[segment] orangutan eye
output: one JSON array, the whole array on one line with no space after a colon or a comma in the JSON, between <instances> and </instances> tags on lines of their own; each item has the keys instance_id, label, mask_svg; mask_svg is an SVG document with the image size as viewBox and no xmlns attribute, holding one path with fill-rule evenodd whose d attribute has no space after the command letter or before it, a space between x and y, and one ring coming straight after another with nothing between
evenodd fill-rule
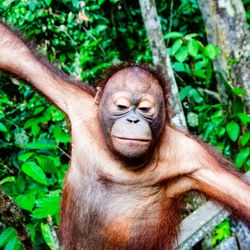
<instances>
[{"instance_id":1,"label":"orangutan eye","mask_svg":"<svg viewBox=\"0 0 250 250\"><path fill-rule=\"evenodd\" d=\"M119 98L115 103L116 106L119 111L123 111L129 108L130 107L130 103L128 99L124 98Z\"/></svg>"},{"instance_id":2,"label":"orangutan eye","mask_svg":"<svg viewBox=\"0 0 250 250\"><path fill-rule=\"evenodd\" d=\"M139 110L145 113L149 112L150 110L150 108L148 107L140 107Z\"/></svg>"},{"instance_id":3,"label":"orangutan eye","mask_svg":"<svg viewBox=\"0 0 250 250\"><path fill-rule=\"evenodd\" d=\"M138 106L138 108L141 112L146 113L150 112L152 108L152 103L147 100L143 100L143 102L142 100Z\"/></svg>"},{"instance_id":4,"label":"orangutan eye","mask_svg":"<svg viewBox=\"0 0 250 250\"><path fill-rule=\"evenodd\" d=\"M117 105L118 109L122 111L123 110L127 109L128 107L124 105Z\"/></svg>"}]
</instances>

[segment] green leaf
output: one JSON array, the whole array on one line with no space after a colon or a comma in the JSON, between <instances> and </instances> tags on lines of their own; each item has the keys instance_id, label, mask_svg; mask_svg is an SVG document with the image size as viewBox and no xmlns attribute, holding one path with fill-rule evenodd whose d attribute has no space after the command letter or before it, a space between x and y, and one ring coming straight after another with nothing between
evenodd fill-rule
<instances>
[{"instance_id":1,"label":"green leaf","mask_svg":"<svg viewBox=\"0 0 250 250\"><path fill-rule=\"evenodd\" d=\"M243 135L241 138L240 142L242 146L246 146L250 140L250 132L247 132L244 134Z\"/></svg>"},{"instance_id":2,"label":"green leaf","mask_svg":"<svg viewBox=\"0 0 250 250\"><path fill-rule=\"evenodd\" d=\"M27 162L23 164L21 168L24 173L29 176L36 181L42 184L47 185L47 181L46 176L42 169L35 163L33 162Z\"/></svg>"},{"instance_id":3,"label":"green leaf","mask_svg":"<svg viewBox=\"0 0 250 250\"><path fill-rule=\"evenodd\" d=\"M36 204L38 208L34 209L32 215L33 218L39 219L46 218L50 215L55 215L59 213L60 205L60 200L61 198L59 194L57 193L55 193L50 196L36 200Z\"/></svg>"},{"instance_id":4,"label":"green leaf","mask_svg":"<svg viewBox=\"0 0 250 250\"><path fill-rule=\"evenodd\" d=\"M60 165L60 158L58 157L54 157L46 155L37 155L35 158L40 167L47 173L56 173L57 169L55 167Z\"/></svg>"},{"instance_id":5,"label":"green leaf","mask_svg":"<svg viewBox=\"0 0 250 250\"><path fill-rule=\"evenodd\" d=\"M18 238L16 234L11 240L10 238L10 240L6 245L4 249L5 250L19 250L21 245L21 243Z\"/></svg>"},{"instance_id":6,"label":"green leaf","mask_svg":"<svg viewBox=\"0 0 250 250\"><path fill-rule=\"evenodd\" d=\"M192 86L186 86L181 90L179 96L180 94L180 100L183 101L190 93L192 89Z\"/></svg>"},{"instance_id":7,"label":"green leaf","mask_svg":"<svg viewBox=\"0 0 250 250\"><path fill-rule=\"evenodd\" d=\"M218 54L215 46L211 44L210 44L205 47L203 53L204 51L204 55L206 55L209 59L214 60L217 55Z\"/></svg>"},{"instance_id":8,"label":"green leaf","mask_svg":"<svg viewBox=\"0 0 250 250\"><path fill-rule=\"evenodd\" d=\"M175 55L176 60L180 61L178 62L183 62L187 59L188 55L188 51L186 46L182 46L184 47L181 47Z\"/></svg>"},{"instance_id":9,"label":"green leaf","mask_svg":"<svg viewBox=\"0 0 250 250\"><path fill-rule=\"evenodd\" d=\"M2 123L0 121L0 131L5 133L6 132L8 131L6 126Z\"/></svg>"},{"instance_id":10,"label":"green leaf","mask_svg":"<svg viewBox=\"0 0 250 250\"><path fill-rule=\"evenodd\" d=\"M46 140L48 141L34 141L30 143L27 143L26 146L27 149L55 149L57 148L56 144L52 141Z\"/></svg>"},{"instance_id":11,"label":"green leaf","mask_svg":"<svg viewBox=\"0 0 250 250\"><path fill-rule=\"evenodd\" d=\"M101 32L107 29L109 27L106 25L100 24L96 26L95 25L95 29L99 32ZM134 40L132 40L133 42L134 44Z\"/></svg>"},{"instance_id":12,"label":"green leaf","mask_svg":"<svg viewBox=\"0 0 250 250\"><path fill-rule=\"evenodd\" d=\"M192 97L196 103L201 104L203 101L203 99L199 92L195 89L193 88L190 92L190 96L192 96Z\"/></svg>"},{"instance_id":13,"label":"green leaf","mask_svg":"<svg viewBox=\"0 0 250 250\"><path fill-rule=\"evenodd\" d=\"M11 182L15 182L16 180L16 178L12 176L10 176L3 178L0 182L0 186L4 184L4 183Z\"/></svg>"},{"instance_id":14,"label":"green leaf","mask_svg":"<svg viewBox=\"0 0 250 250\"><path fill-rule=\"evenodd\" d=\"M244 109L244 104L242 98L238 96L235 96L235 98L233 98L232 107L232 111L234 115L236 115L240 113L243 113Z\"/></svg>"},{"instance_id":15,"label":"green leaf","mask_svg":"<svg viewBox=\"0 0 250 250\"><path fill-rule=\"evenodd\" d=\"M248 148L245 148L241 150L240 151L237 156L236 159L235 163L237 168L241 168L247 159L250 154L250 147L246 147Z\"/></svg>"},{"instance_id":16,"label":"green leaf","mask_svg":"<svg viewBox=\"0 0 250 250\"><path fill-rule=\"evenodd\" d=\"M48 7L49 5L50 7L50 5L52 1L53 0L44 0Z\"/></svg>"},{"instance_id":17,"label":"green leaf","mask_svg":"<svg viewBox=\"0 0 250 250\"><path fill-rule=\"evenodd\" d=\"M188 51L191 56L195 57L198 53L200 45L199 44L196 40L192 39L188 41Z\"/></svg>"},{"instance_id":18,"label":"green leaf","mask_svg":"<svg viewBox=\"0 0 250 250\"><path fill-rule=\"evenodd\" d=\"M240 95L246 95L246 91L244 89L238 88L233 88L232 91L233 94Z\"/></svg>"},{"instance_id":19,"label":"green leaf","mask_svg":"<svg viewBox=\"0 0 250 250\"><path fill-rule=\"evenodd\" d=\"M187 40L188 40L195 37L200 36L196 33L192 33L185 35L184 39L185 38Z\"/></svg>"},{"instance_id":20,"label":"green leaf","mask_svg":"<svg viewBox=\"0 0 250 250\"><path fill-rule=\"evenodd\" d=\"M74 8L78 9L79 7L79 1L77 0L71 0L72 4L74 7Z\"/></svg>"},{"instance_id":21,"label":"green leaf","mask_svg":"<svg viewBox=\"0 0 250 250\"><path fill-rule=\"evenodd\" d=\"M104 3L106 1L104 0L98 0L98 5L100 5Z\"/></svg>"},{"instance_id":22,"label":"green leaf","mask_svg":"<svg viewBox=\"0 0 250 250\"><path fill-rule=\"evenodd\" d=\"M15 200L18 205L23 209L30 211L32 211L33 208L35 203L35 197L34 193L27 193L29 194L25 194L17 196Z\"/></svg>"},{"instance_id":23,"label":"green leaf","mask_svg":"<svg viewBox=\"0 0 250 250\"><path fill-rule=\"evenodd\" d=\"M181 62L174 62L172 66L173 66L173 69L177 72L186 72L185 64Z\"/></svg>"},{"instance_id":24,"label":"green leaf","mask_svg":"<svg viewBox=\"0 0 250 250\"><path fill-rule=\"evenodd\" d=\"M226 125L226 129L230 139L234 142L238 139L240 132L240 125L239 127L238 123L234 122L231 122Z\"/></svg>"},{"instance_id":25,"label":"green leaf","mask_svg":"<svg viewBox=\"0 0 250 250\"><path fill-rule=\"evenodd\" d=\"M249 115L245 113L238 113L238 116L241 121L243 124L244 125L248 125L246 124L250 123L250 115Z\"/></svg>"},{"instance_id":26,"label":"green leaf","mask_svg":"<svg viewBox=\"0 0 250 250\"><path fill-rule=\"evenodd\" d=\"M181 47L183 43L184 42L180 39L179 39L175 41L171 48L171 51L172 55L176 55L175 54Z\"/></svg>"},{"instance_id":27,"label":"green leaf","mask_svg":"<svg viewBox=\"0 0 250 250\"><path fill-rule=\"evenodd\" d=\"M36 229L34 225L32 224L27 224L26 227L30 235L32 241L36 240L35 239L36 233Z\"/></svg>"},{"instance_id":28,"label":"green leaf","mask_svg":"<svg viewBox=\"0 0 250 250\"><path fill-rule=\"evenodd\" d=\"M25 162L26 161L32 156L35 154L33 152L29 152L27 153L21 154L18 156L18 160Z\"/></svg>"},{"instance_id":29,"label":"green leaf","mask_svg":"<svg viewBox=\"0 0 250 250\"><path fill-rule=\"evenodd\" d=\"M24 174L21 172L20 171L16 179L16 188L18 192L19 193L23 193L25 189L26 181L24 177Z\"/></svg>"},{"instance_id":30,"label":"green leaf","mask_svg":"<svg viewBox=\"0 0 250 250\"><path fill-rule=\"evenodd\" d=\"M179 32L170 32L164 35L164 39L170 39L183 38L184 34Z\"/></svg>"},{"instance_id":31,"label":"green leaf","mask_svg":"<svg viewBox=\"0 0 250 250\"><path fill-rule=\"evenodd\" d=\"M48 224L41 223L41 227L42 235L46 243L49 247L49 248L53 250L54 249L56 248L56 245L54 240L52 234L50 227Z\"/></svg>"},{"instance_id":32,"label":"green leaf","mask_svg":"<svg viewBox=\"0 0 250 250\"><path fill-rule=\"evenodd\" d=\"M65 133L59 125L57 126L55 126L53 136L54 134L54 136L59 142L66 143L70 142L70 138L69 134Z\"/></svg>"},{"instance_id":33,"label":"green leaf","mask_svg":"<svg viewBox=\"0 0 250 250\"><path fill-rule=\"evenodd\" d=\"M0 247L4 245L12 238L16 235L16 232L14 228L13 227L9 227L5 229L4 229L0 235Z\"/></svg>"}]
</instances>

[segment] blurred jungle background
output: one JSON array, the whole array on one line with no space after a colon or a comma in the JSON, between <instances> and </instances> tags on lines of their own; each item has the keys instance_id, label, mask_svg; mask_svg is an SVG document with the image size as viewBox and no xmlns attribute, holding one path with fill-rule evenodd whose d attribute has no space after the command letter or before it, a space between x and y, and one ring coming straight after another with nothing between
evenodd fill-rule
<instances>
[{"instance_id":1,"label":"blurred jungle background","mask_svg":"<svg viewBox=\"0 0 250 250\"><path fill-rule=\"evenodd\" d=\"M0 173L1 199L16 203L18 207L14 207L13 215L0 214L0 249L24 249L18 237L18 228L10 223L15 220L24 225L30 234L35 249L56 249L56 232L59 221L59 206L64 175L69 165L70 157L70 134L63 114L20 80L1 72L0 77ZM153 63L150 44L144 24L139 1L117 0L36 0L28 1L0 0L0 18L21 32L26 38L36 44L40 53L46 57L60 69L87 84L93 85L104 70L115 62L124 61L148 62ZM228 78L221 76L218 84L218 71L214 66L214 62L222 53L217 44L208 43L204 20L197 0L157 0L156 5L167 50L178 86L180 100L182 104L189 131L211 144L219 151L234 162L237 169L243 172L250 170L250 134L249 129L250 119L248 103L245 99L250 90L236 85ZM211 238L213 249L220 242L231 234L230 222L227 220L215 228ZM248 22L250 18L250 0L243 0ZM236 62L232 60L228 63L232 65Z\"/></svg>"}]
</instances>

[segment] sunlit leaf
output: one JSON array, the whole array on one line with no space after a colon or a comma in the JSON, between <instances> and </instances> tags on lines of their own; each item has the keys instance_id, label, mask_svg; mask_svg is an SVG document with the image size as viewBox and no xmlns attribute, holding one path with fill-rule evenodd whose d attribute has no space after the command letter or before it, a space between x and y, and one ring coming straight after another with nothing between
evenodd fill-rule
<instances>
[{"instance_id":1,"label":"sunlit leaf","mask_svg":"<svg viewBox=\"0 0 250 250\"><path fill-rule=\"evenodd\" d=\"M46 176L42 169L34 162L25 162L22 166L21 168L24 173L36 181L42 184L47 185L47 181Z\"/></svg>"},{"instance_id":2,"label":"sunlit leaf","mask_svg":"<svg viewBox=\"0 0 250 250\"><path fill-rule=\"evenodd\" d=\"M4 229L0 235L0 247L4 245L12 238L16 235L16 232L14 228L13 227L9 227L5 229Z\"/></svg>"},{"instance_id":3,"label":"sunlit leaf","mask_svg":"<svg viewBox=\"0 0 250 250\"><path fill-rule=\"evenodd\" d=\"M49 247L49 248L53 250L54 249L56 248L56 245L54 240L52 234L50 227L48 224L41 223L41 227L42 235L46 243Z\"/></svg>"},{"instance_id":4,"label":"sunlit leaf","mask_svg":"<svg viewBox=\"0 0 250 250\"><path fill-rule=\"evenodd\" d=\"M176 60L180 61L178 62L183 62L187 59L188 55L188 51L186 46L184 46L180 48L175 55Z\"/></svg>"},{"instance_id":5,"label":"sunlit leaf","mask_svg":"<svg viewBox=\"0 0 250 250\"><path fill-rule=\"evenodd\" d=\"M205 55L212 60L216 59L215 58L218 54L218 53L215 46L211 44L207 45L204 49L204 51L203 49Z\"/></svg>"},{"instance_id":6,"label":"sunlit leaf","mask_svg":"<svg viewBox=\"0 0 250 250\"><path fill-rule=\"evenodd\" d=\"M195 57L198 53L200 45L199 44L196 40L192 39L188 41L188 51L191 56Z\"/></svg>"},{"instance_id":7,"label":"sunlit leaf","mask_svg":"<svg viewBox=\"0 0 250 250\"><path fill-rule=\"evenodd\" d=\"M38 208L34 209L32 213L32 217L37 219L46 218L50 215L55 215L59 213L60 204L60 200L61 198L59 194L60 193L55 193L55 194L36 200L36 204Z\"/></svg>"},{"instance_id":8,"label":"sunlit leaf","mask_svg":"<svg viewBox=\"0 0 250 250\"><path fill-rule=\"evenodd\" d=\"M15 182L16 180L16 178L12 176L10 176L3 178L0 182L0 186L4 184L4 183L11 182Z\"/></svg>"},{"instance_id":9,"label":"sunlit leaf","mask_svg":"<svg viewBox=\"0 0 250 250\"><path fill-rule=\"evenodd\" d=\"M29 194L25 194L17 196L15 200L18 205L23 209L30 211L31 211L34 206L35 202L35 195L32 193L27 193Z\"/></svg>"},{"instance_id":10,"label":"sunlit leaf","mask_svg":"<svg viewBox=\"0 0 250 250\"><path fill-rule=\"evenodd\" d=\"M230 139L235 142L238 138L240 133L240 125L239 127L238 123L234 122L231 122L226 125L226 129Z\"/></svg>"},{"instance_id":11,"label":"sunlit leaf","mask_svg":"<svg viewBox=\"0 0 250 250\"><path fill-rule=\"evenodd\" d=\"M243 134L243 136L242 136L240 141L242 146L246 146L250 140L250 132L245 132L247 133Z\"/></svg>"},{"instance_id":12,"label":"sunlit leaf","mask_svg":"<svg viewBox=\"0 0 250 250\"><path fill-rule=\"evenodd\" d=\"M235 163L237 168L241 168L247 159L250 154L250 147L246 147L248 148L244 148L241 150L240 151L237 156L236 159Z\"/></svg>"},{"instance_id":13,"label":"sunlit leaf","mask_svg":"<svg viewBox=\"0 0 250 250\"><path fill-rule=\"evenodd\" d=\"M171 51L172 55L176 55L175 54L181 47L183 43L184 42L180 39L179 39L175 41L171 48Z\"/></svg>"}]
</instances>

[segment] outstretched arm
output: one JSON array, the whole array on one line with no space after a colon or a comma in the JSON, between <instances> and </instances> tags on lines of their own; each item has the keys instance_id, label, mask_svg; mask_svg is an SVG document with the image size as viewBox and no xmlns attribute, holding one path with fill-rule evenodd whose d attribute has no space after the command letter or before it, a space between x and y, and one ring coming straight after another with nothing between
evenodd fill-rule
<instances>
[{"instance_id":1,"label":"outstretched arm","mask_svg":"<svg viewBox=\"0 0 250 250\"><path fill-rule=\"evenodd\" d=\"M250 182L249 184L242 179L243 175L230 168L231 163L224 158L212 148L190 135L186 135L172 128L168 127L163 154L162 158L166 157L166 162L161 169L159 176L163 176L163 178L167 179L166 191L167 197L177 197L191 190L197 190L207 195L211 198L221 203L234 212L239 214L243 217L250 223Z\"/></svg>"},{"instance_id":2,"label":"outstretched arm","mask_svg":"<svg viewBox=\"0 0 250 250\"><path fill-rule=\"evenodd\" d=\"M191 174L191 178L194 180L196 189L206 194L215 200L223 204L234 212L237 213L244 218L250 223L250 186L247 182L243 181L242 176L240 177L239 173L233 172L228 166L228 162L219 155L214 152L208 152L205 148L201 148L198 159L199 163L197 169Z\"/></svg>"},{"instance_id":3,"label":"outstretched arm","mask_svg":"<svg viewBox=\"0 0 250 250\"><path fill-rule=\"evenodd\" d=\"M40 58L30 49L27 46L19 37L6 26L0 22L0 69L1 69L16 75L31 83L31 85L51 101L56 104L59 108L67 114L71 113L72 106L77 105L76 100L81 102L82 109L87 106L87 104L93 100L93 96L91 93L91 88L82 86L70 80L66 77L52 69L53 67Z\"/></svg>"}]
</instances>

